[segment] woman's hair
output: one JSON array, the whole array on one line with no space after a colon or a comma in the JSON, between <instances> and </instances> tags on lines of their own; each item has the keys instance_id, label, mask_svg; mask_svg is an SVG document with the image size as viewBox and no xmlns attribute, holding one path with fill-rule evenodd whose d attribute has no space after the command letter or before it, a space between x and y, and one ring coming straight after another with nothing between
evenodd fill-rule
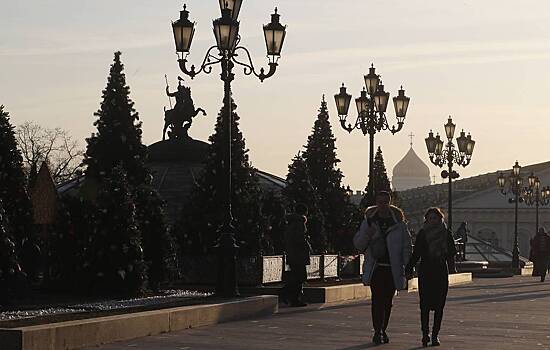
<instances>
[{"instance_id":1,"label":"woman's hair","mask_svg":"<svg viewBox=\"0 0 550 350\"><path fill-rule=\"evenodd\" d=\"M437 207L431 207L429 208L428 208L424 215L424 219L428 219L427 218L430 214L434 214L438 216L439 218L443 220L445 216L443 210Z\"/></svg>"}]
</instances>

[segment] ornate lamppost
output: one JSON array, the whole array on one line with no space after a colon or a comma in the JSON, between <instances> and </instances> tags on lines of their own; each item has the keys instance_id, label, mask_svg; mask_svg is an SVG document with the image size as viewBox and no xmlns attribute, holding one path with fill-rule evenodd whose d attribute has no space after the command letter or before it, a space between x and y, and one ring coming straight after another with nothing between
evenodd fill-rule
<instances>
[{"instance_id":1,"label":"ornate lamppost","mask_svg":"<svg viewBox=\"0 0 550 350\"><path fill-rule=\"evenodd\" d=\"M474 148L475 143L470 134L466 135L463 129L460 133L460 136L456 138L457 147L454 145L453 140L456 126L452 121L451 115L449 116L448 121L444 126L447 139L446 145L437 132L435 138L431 129L425 141L431 163L441 168L446 165L448 169L441 172L442 179L448 178L448 227L452 232L452 180L459 178L459 173L452 169L454 164L465 167L470 163Z\"/></svg>"},{"instance_id":2,"label":"ornate lamppost","mask_svg":"<svg viewBox=\"0 0 550 350\"><path fill-rule=\"evenodd\" d=\"M370 146L369 161L369 175L368 198L372 198L375 193L373 177L374 149L374 138L375 134L384 130L388 130L393 134L399 132L403 127L410 99L409 97L405 96L405 92L402 87L398 92L398 96L393 97L393 101L397 120L397 126L390 126L387 119L386 114L387 105L389 100L390 94L385 91L380 76L375 73L375 69L372 64L368 74L364 76L365 86L361 92L359 97L355 99L358 114L357 118L353 124L347 121L349 108L352 96L346 92L346 88L343 83L339 93L334 96L341 126L345 130L351 133L354 129L358 129L362 131L363 135L369 135Z\"/></svg>"},{"instance_id":3,"label":"ornate lamppost","mask_svg":"<svg viewBox=\"0 0 550 350\"><path fill-rule=\"evenodd\" d=\"M550 202L550 186L542 188L540 182L539 178L532 172L528 178L528 187L524 189L523 197L526 204L530 206L534 205L536 209L536 213L535 234L538 233L539 225L539 206L547 206Z\"/></svg>"},{"instance_id":4,"label":"ornate lamppost","mask_svg":"<svg viewBox=\"0 0 550 350\"><path fill-rule=\"evenodd\" d=\"M519 260L518 231L518 203L523 202L522 193L522 188L523 180L520 174L521 167L516 160L514 167L513 165L511 174L506 178L502 172L499 175L497 179L497 183L501 193L505 196L511 193L511 198L508 199L510 203L515 203L514 216L514 244L512 252L512 268L516 269L520 269Z\"/></svg>"},{"instance_id":5,"label":"ornate lamppost","mask_svg":"<svg viewBox=\"0 0 550 350\"><path fill-rule=\"evenodd\" d=\"M192 78L202 72L207 74L211 73L213 65L220 64L221 68L221 79L224 83L224 97L228 110L226 126L228 138L228 144L225 156L227 182L226 207L227 211L224 225L219 230L220 235L217 246L219 250L218 275L216 293L225 296L233 296L238 295L238 290L236 272L236 253L237 247L235 237L231 204L232 200L231 143L231 127L233 123L231 105L231 83L234 78L233 69L236 64L244 67L244 75L254 75L262 82L275 74L286 33L286 27L280 23L280 16L275 7L275 13L271 15L271 22L263 27L264 35L267 51L269 69L266 73L263 67L258 72L253 64L250 53L246 47L240 45L239 24L238 17L243 0L219 0L221 17L213 21L213 31L217 44L209 48L198 70L192 65L189 70L187 66L187 58L195 31L194 22L189 21L189 14L185 5L180 14L180 18L172 25L179 65L181 71Z\"/></svg>"}]
</instances>

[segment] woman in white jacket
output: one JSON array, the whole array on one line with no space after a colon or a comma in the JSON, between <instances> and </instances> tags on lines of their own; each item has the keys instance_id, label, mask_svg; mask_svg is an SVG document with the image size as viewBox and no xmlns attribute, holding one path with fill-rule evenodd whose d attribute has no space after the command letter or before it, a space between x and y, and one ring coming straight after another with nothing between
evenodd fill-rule
<instances>
[{"instance_id":1,"label":"woman in white jacket","mask_svg":"<svg viewBox=\"0 0 550 350\"><path fill-rule=\"evenodd\" d=\"M359 230L354 237L354 244L357 249L365 254L362 279L364 284L371 287L372 301L371 311L374 331L373 340L374 344L389 343L389 338L386 332L390 317L393 297L396 290L407 290L407 280L405 274L405 268L410 258L412 249L410 235L404 220L404 215L401 209L391 205L391 196L389 192L381 191L376 194L376 206L370 207L366 210L364 219Z\"/></svg>"}]
</instances>

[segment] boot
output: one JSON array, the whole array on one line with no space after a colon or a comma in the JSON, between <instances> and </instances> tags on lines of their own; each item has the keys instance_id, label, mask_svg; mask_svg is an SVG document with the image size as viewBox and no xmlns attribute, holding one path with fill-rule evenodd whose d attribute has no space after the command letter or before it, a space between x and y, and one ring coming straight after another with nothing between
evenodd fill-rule
<instances>
[{"instance_id":1,"label":"boot","mask_svg":"<svg viewBox=\"0 0 550 350\"><path fill-rule=\"evenodd\" d=\"M382 333L379 331L375 331L374 336L373 334L372 342L376 345L380 345L382 342Z\"/></svg>"},{"instance_id":2,"label":"boot","mask_svg":"<svg viewBox=\"0 0 550 350\"><path fill-rule=\"evenodd\" d=\"M385 344L389 343L389 338L385 330L383 331L382 332L382 342Z\"/></svg>"},{"instance_id":3,"label":"boot","mask_svg":"<svg viewBox=\"0 0 550 350\"><path fill-rule=\"evenodd\" d=\"M438 337L438 334L440 330L443 316L443 311L442 309L440 310L435 310L434 317L434 322L432 332L432 346L438 346L440 345L440 341Z\"/></svg>"},{"instance_id":4,"label":"boot","mask_svg":"<svg viewBox=\"0 0 550 350\"><path fill-rule=\"evenodd\" d=\"M429 342L430 342L429 331L429 310L421 309L421 327L423 336L422 339L422 343L423 347L427 347Z\"/></svg>"}]
</instances>

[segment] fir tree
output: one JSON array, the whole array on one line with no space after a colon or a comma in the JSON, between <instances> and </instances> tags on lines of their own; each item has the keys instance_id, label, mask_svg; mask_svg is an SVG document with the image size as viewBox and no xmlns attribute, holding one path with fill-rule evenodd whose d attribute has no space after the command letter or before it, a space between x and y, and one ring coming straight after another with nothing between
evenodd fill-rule
<instances>
[{"instance_id":1,"label":"fir tree","mask_svg":"<svg viewBox=\"0 0 550 350\"><path fill-rule=\"evenodd\" d=\"M382 191L386 191L391 193L391 187L384 162L382 151L380 147L378 147L374 160L373 167L373 174L369 178L369 183L365 190L365 194L361 202L361 207L364 208L375 204L375 197L377 192ZM373 182L376 193L372 193L369 190L369 186L371 186L371 182Z\"/></svg>"},{"instance_id":2,"label":"fir tree","mask_svg":"<svg viewBox=\"0 0 550 350\"><path fill-rule=\"evenodd\" d=\"M202 175L198 178L184 207L181 220L177 224L176 230L182 251L188 254L205 254L210 252L219 235L218 229L226 222L228 212L226 202L228 187L226 162L228 143L228 106L224 99L224 104L218 116L214 133L209 137L210 145ZM263 221L261 217L261 195L254 169L250 164L244 139L239 127L239 117L236 112L237 105L231 100L232 122L231 127L232 145L231 156L232 178L232 210L237 238L241 247L239 251L241 255L256 255L261 253L261 229Z\"/></svg>"},{"instance_id":3,"label":"fir tree","mask_svg":"<svg viewBox=\"0 0 550 350\"><path fill-rule=\"evenodd\" d=\"M51 284L50 288L77 293L89 293L94 273L92 264L95 260L95 253L91 244L96 236L98 211L95 204L79 196L62 196L58 202L58 209L57 220L49 240L49 246L47 259L49 264L49 273L46 277Z\"/></svg>"},{"instance_id":4,"label":"fir tree","mask_svg":"<svg viewBox=\"0 0 550 350\"><path fill-rule=\"evenodd\" d=\"M337 157L335 143L336 140L332 132L326 101L323 98L319 112L314 124L312 133L309 137L303 156L307 166L310 180L319 202L319 208L323 215L325 222L325 231L327 232L329 243L329 250L334 251L335 240L337 239L336 235L343 227L348 219L347 215L348 198L344 189L341 183L343 176L341 170L336 166L340 161Z\"/></svg>"},{"instance_id":5,"label":"fir tree","mask_svg":"<svg viewBox=\"0 0 550 350\"><path fill-rule=\"evenodd\" d=\"M176 244L168 228L164 211L164 203L158 192L148 185L138 187L136 199L136 217L142 236L144 259L148 266L148 277L149 285L153 290L158 291L161 283L173 279L176 274L177 265Z\"/></svg>"},{"instance_id":6,"label":"fir tree","mask_svg":"<svg viewBox=\"0 0 550 350\"><path fill-rule=\"evenodd\" d=\"M84 163L87 167L86 178L97 183L101 182L119 162L127 174L130 185L136 186L145 182L147 175L147 171L145 165L146 149L141 140L142 132L138 114L134 108L134 103L130 98L130 89L126 84L125 75L123 71L124 67L120 59L121 52L114 52L114 62L111 66L106 88L103 92L100 108L94 115L98 117L94 124L97 128L97 132L87 139L87 149L85 154Z\"/></svg>"},{"instance_id":7,"label":"fir tree","mask_svg":"<svg viewBox=\"0 0 550 350\"><path fill-rule=\"evenodd\" d=\"M9 232L9 225L3 205L2 201L0 199L0 303L3 304L11 301L20 288L21 270L15 244Z\"/></svg>"},{"instance_id":8,"label":"fir tree","mask_svg":"<svg viewBox=\"0 0 550 350\"><path fill-rule=\"evenodd\" d=\"M103 183L97 199L98 212L97 219L97 231L92 239L92 252L95 254L91 265L94 273L94 289L99 292L108 294L135 295L142 293L147 278L142 246L141 236L136 222L135 207L128 180L122 166L115 166Z\"/></svg>"},{"instance_id":9,"label":"fir tree","mask_svg":"<svg viewBox=\"0 0 550 350\"><path fill-rule=\"evenodd\" d=\"M306 161L299 153L289 166L289 170L286 178L287 186L283 189L283 193L292 208L297 203L305 204L308 208L308 221L307 225L312 247L315 253L323 253L327 251L327 241L324 218L320 208L319 197L312 183Z\"/></svg>"},{"instance_id":10,"label":"fir tree","mask_svg":"<svg viewBox=\"0 0 550 350\"><path fill-rule=\"evenodd\" d=\"M129 190L134 198L137 212L136 222L139 232L146 236L144 249L151 266L151 279L155 288L164 278L169 277L168 270L174 267L163 264L173 264L173 239L167 230L165 218L161 209L162 202L155 191L150 186L150 174L145 164L146 156L146 147L141 141L142 132L139 117L130 98L130 89L126 84L123 65L120 60L121 52L116 52L114 56L114 62L111 66L106 88L103 92L101 107L95 114L98 118L94 124L97 128L97 133L87 140L88 144L84 162L87 166L85 191L92 189L91 198L95 197L94 189L101 185L107 175L111 173L116 165L121 165L128 180Z\"/></svg>"},{"instance_id":11,"label":"fir tree","mask_svg":"<svg viewBox=\"0 0 550 350\"><path fill-rule=\"evenodd\" d=\"M23 162L21 154L17 147L14 129L9 120L9 113L4 110L4 106L0 106L0 199L4 204L4 208L9 226L7 229L13 237L16 247L20 249L24 239L31 236L32 232L32 210L31 205L26 187L26 179L22 168Z\"/></svg>"}]
</instances>

